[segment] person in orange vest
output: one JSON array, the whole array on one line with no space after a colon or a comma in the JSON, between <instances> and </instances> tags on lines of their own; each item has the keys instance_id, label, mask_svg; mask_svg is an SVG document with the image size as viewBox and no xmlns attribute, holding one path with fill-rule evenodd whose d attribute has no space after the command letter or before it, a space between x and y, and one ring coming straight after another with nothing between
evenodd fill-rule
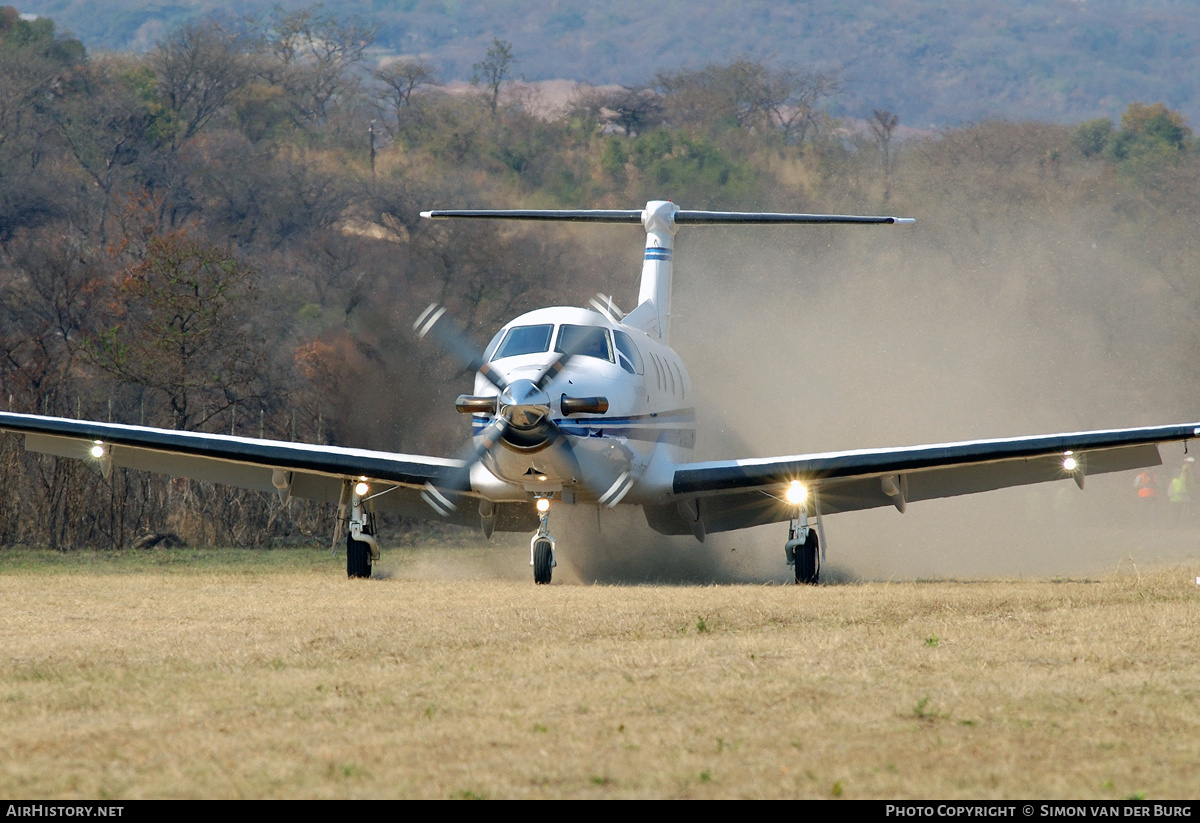
<instances>
[{"instance_id":1,"label":"person in orange vest","mask_svg":"<svg viewBox=\"0 0 1200 823\"><path fill-rule=\"evenodd\" d=\"M1159 494L1159 482L1157 474L1149 469L1145 469L1135 477L1134 486L1138 498L1149 501L1158 499Z\"/></svg>"}]
</instances>

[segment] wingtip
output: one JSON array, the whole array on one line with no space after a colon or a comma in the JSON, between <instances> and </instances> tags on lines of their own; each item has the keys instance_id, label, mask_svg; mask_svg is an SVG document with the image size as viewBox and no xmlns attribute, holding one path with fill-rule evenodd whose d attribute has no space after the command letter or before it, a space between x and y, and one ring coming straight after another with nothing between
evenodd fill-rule
<instances>
[{"instance_id":1,"label":"wingtip","mask_svg":"<svg viewBox=\"0 0 1200 823\"><path fill-rule=\"evenodd\" d=\"M421 217L431 219L435 216L432 210L428 211L421 211L420 214Z\"/></svg>"},{"instance_id":2,"label":"wingtip","mask_svg":"<svg viewBox=\"0 0 1200 823\"><path fill-rule=\"evenodd\" d=\"M916 220L915 218L896 217L898 218L894 218L894 223L897 225L910 225L915 224Z\"/></svg>"}]
</instances>

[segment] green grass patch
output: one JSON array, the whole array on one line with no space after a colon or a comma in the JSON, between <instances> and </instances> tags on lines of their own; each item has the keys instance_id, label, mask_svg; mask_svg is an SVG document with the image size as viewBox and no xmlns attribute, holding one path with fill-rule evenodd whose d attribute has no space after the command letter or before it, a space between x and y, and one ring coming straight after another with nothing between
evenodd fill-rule
<instances>
[{"instance_id":1,"label":"green grass patch","mask_svg":"<svg viewBox=\"0 0 1200 823\"><path fill-rule=\"evenodd\" d=\"M167 572L185 574L210 574L216 572L241 572L252 574L291 571L319 570L323 573L332 572L344 567L345 559L341 551L334 557L327 548L306 547L270 548L181 548L138 550L80 550L63 552L25 547L0 548L0 574L135 574L147 572Z\"/></svg>"}]
</instances>

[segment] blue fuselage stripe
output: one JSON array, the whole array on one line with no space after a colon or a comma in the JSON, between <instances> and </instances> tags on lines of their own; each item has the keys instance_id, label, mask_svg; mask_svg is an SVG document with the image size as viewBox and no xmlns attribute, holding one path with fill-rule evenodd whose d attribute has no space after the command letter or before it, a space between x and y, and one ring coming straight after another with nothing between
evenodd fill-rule
<instances>
[{"instance_id":1,"label":"blue fuselage stripe","mask_svg":"<svg viewBox=\"0 0 1200 823\"><path fill-rule=\"evenodd\" d=\"M694 447L695 437L695 414L680 414L631 416L627 417L571 419L557 419L553 421L564 434L578 438L624 437L630 440L670 443L686 447ZM493 421L489 418L476 416L472 418L473 435L478 436Z\"/></svg>"}]
</instances>

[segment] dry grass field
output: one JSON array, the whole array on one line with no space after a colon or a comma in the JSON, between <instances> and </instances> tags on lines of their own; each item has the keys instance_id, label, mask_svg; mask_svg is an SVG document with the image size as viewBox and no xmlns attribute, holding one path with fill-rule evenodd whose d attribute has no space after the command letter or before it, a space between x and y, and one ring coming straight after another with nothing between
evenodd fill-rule
<instances>
[{"instance_id":1,"label":"dry grass field","mask_svg":"<svg viewBox=\"0 0 1200 823\"><path fill-rule=\"evenodd\" d=\"M0 553L0 795L6 798L375 797L430 798L812 797L879 798L1175 798L1200 796L1200 563L1148 570L1124 566L1094 579L1043 579L842 584L811 589L776 585L531 585L518 547L490 555L523 573L435 574L436 556L400 551L382 579L349 582L327 552L300 550L61 555L13 550Z\"/></svg>"}]
</instances>

